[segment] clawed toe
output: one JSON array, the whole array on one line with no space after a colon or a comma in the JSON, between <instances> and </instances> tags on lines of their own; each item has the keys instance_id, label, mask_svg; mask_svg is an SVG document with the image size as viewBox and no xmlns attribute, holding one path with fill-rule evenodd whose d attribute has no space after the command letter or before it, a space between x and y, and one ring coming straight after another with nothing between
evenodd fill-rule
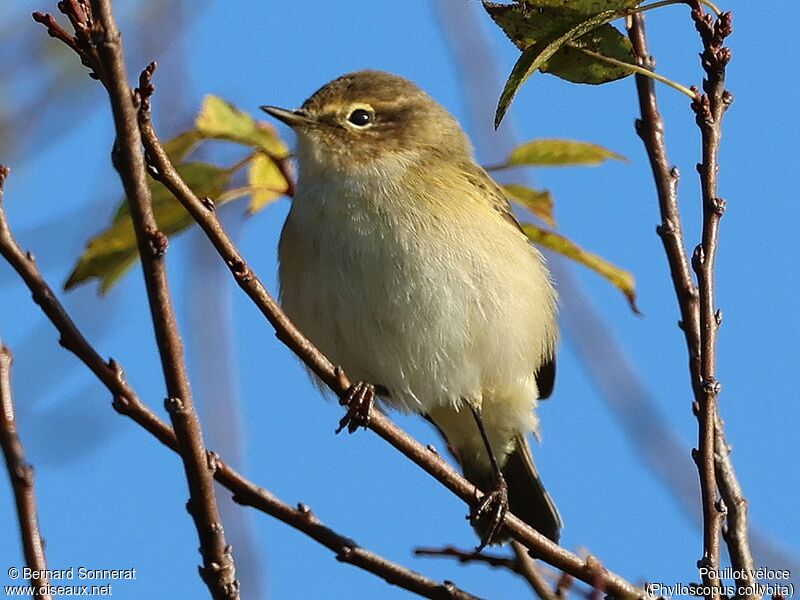
<instances>
[{"instance_id":1,"label":"clawed toe","mask_svg":"<svg viewBox=\"0 0 800 600\"><path fill-rule=\"evenodd\" d=\"M347 413L339 422L339 426L336 431L336 435L347 428L348 432L352 434L360 427L366 428L369 424L371 411L373 406L375 395L375 387L369 383L363 382L358 382L349 387L340 400L341 405L348 407Z\"/></svg>"},{"instance_id":2,"label":"clawed toe","mask_svg":"<svg viewBox=\"0 0 800 600\"><path fill-rule=\"evenodd\" d=\"M503 477L499 476L496 480L492 490L485 494L483 498L470 515L470 521L473 526L480 525L484 532L479 543L474 552L479 553L496 538L502 527L509 509L507 485Z\"/></svg>"}]
</instances>

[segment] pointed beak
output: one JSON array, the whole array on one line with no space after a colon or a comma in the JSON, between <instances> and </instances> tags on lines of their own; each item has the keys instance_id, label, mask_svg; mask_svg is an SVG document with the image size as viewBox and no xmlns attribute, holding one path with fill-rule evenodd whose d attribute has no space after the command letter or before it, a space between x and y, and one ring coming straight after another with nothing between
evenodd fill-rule
<instances>
[{"instance_id":1,"label":"pointed beak","mask_svg":"<svg viewBox=\"0 0 800 600\"><path fill-rule=\"evenodd\" d=\"M306 116L301 110L289 110L273 106L264 105L259 108L265 112L283 122L293 128L312 125L314 121Z\"/></svg>"}]
</instances>

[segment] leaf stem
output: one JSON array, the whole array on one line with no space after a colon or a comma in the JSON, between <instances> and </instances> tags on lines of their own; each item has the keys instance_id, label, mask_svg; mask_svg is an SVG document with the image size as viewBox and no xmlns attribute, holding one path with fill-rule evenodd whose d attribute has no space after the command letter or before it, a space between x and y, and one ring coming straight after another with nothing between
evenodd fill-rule
<instances>
[{"instance_id":1,"label":"leaf stem","mask_svg":"<svg viewBox=\"0 0 800 600\"><path fill-rule=\"evenodd\" d=\"M633 14L642 13L647 11L665 6L680 4L687 4L686 0L659 0L659 1L643 6L636 7L629 10L626 14ZM709 0L700 0L700 3L708 7L718 18L722 11L714 4Z\"/></svg>"},{"instance_id":2,"label":"leaf stem","mask_svg":"<svg viewBox=\"0 0 800 600\"><path fill-rule=\"evenodd\" d=\"M569 42L567 45L586 54L594 58L616 66L628 69L633 72L650 78L660 82L684 94L694 101L697 97L696 93L685 86L667 78L653 71L635 64L624 62L578 46Z\"/></svg>"}]
</instances>

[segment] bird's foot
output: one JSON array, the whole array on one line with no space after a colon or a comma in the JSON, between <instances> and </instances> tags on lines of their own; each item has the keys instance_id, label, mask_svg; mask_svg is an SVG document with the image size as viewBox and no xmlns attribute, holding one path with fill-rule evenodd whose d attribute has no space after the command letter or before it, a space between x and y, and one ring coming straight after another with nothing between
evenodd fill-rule
<instances>
[{"instance_id":1,"label":"bird's foot","mask_svg":"<svg viewBox=\"0 0 800 600\"><path fill-rule=\"evenodd\" d=\"M476 506L469 517L473 527L479 526L483 532L480 544L476 547L475 552L479 553L496 538L503 525L509 509L508 494L508 489L505 479L499 473L494 482L492 489L487 492Z\"/></svg>"},{"instance_id":2,"label":"bird's foot","mask_svg":"<svg viewBox=\"0 0 800 600\"><path fill-rule=\"evenodd\" d=\"M348 407L347 413L339 422L339 426L336 431L336 435L346 428L351 435L360 427L368 428L370 420L370 414L373 406L376 393L374 385L361 381L351 385L340 399L340 403L344 406Z\"/></svg>"}]
</instances>

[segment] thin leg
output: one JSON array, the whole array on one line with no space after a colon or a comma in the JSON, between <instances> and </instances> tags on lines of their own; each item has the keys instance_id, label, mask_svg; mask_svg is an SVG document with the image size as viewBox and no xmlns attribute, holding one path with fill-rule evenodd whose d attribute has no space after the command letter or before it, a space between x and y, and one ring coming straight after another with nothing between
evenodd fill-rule
<instances>
[{"instance_id":1,"label":"thin leg","mask_svg":"<svg viewBox=\"0 0 800 600\"><path fill-rule=\"evenodd\" d=\"M488 518L487 527L475 552L480 552L489 544L501 529L508 510L508 488L491 445L479 410L470 406L488 455L495 479L491 490L488 490L483 499L470 517L473 524Z\"/></svg>"},{"instance_id":2,"label":"thin leg","mask_svg":"<svg viewBox=\"0 0 800 600\"><path fill-rule=\"evenodd\" d=\"M490 443L489 438L487 433L479 410L472 406L470 406L472 412L481 436L489 457L490 463L495 477L503 477L493 450Z\"/></svg>"}]
</instances>

